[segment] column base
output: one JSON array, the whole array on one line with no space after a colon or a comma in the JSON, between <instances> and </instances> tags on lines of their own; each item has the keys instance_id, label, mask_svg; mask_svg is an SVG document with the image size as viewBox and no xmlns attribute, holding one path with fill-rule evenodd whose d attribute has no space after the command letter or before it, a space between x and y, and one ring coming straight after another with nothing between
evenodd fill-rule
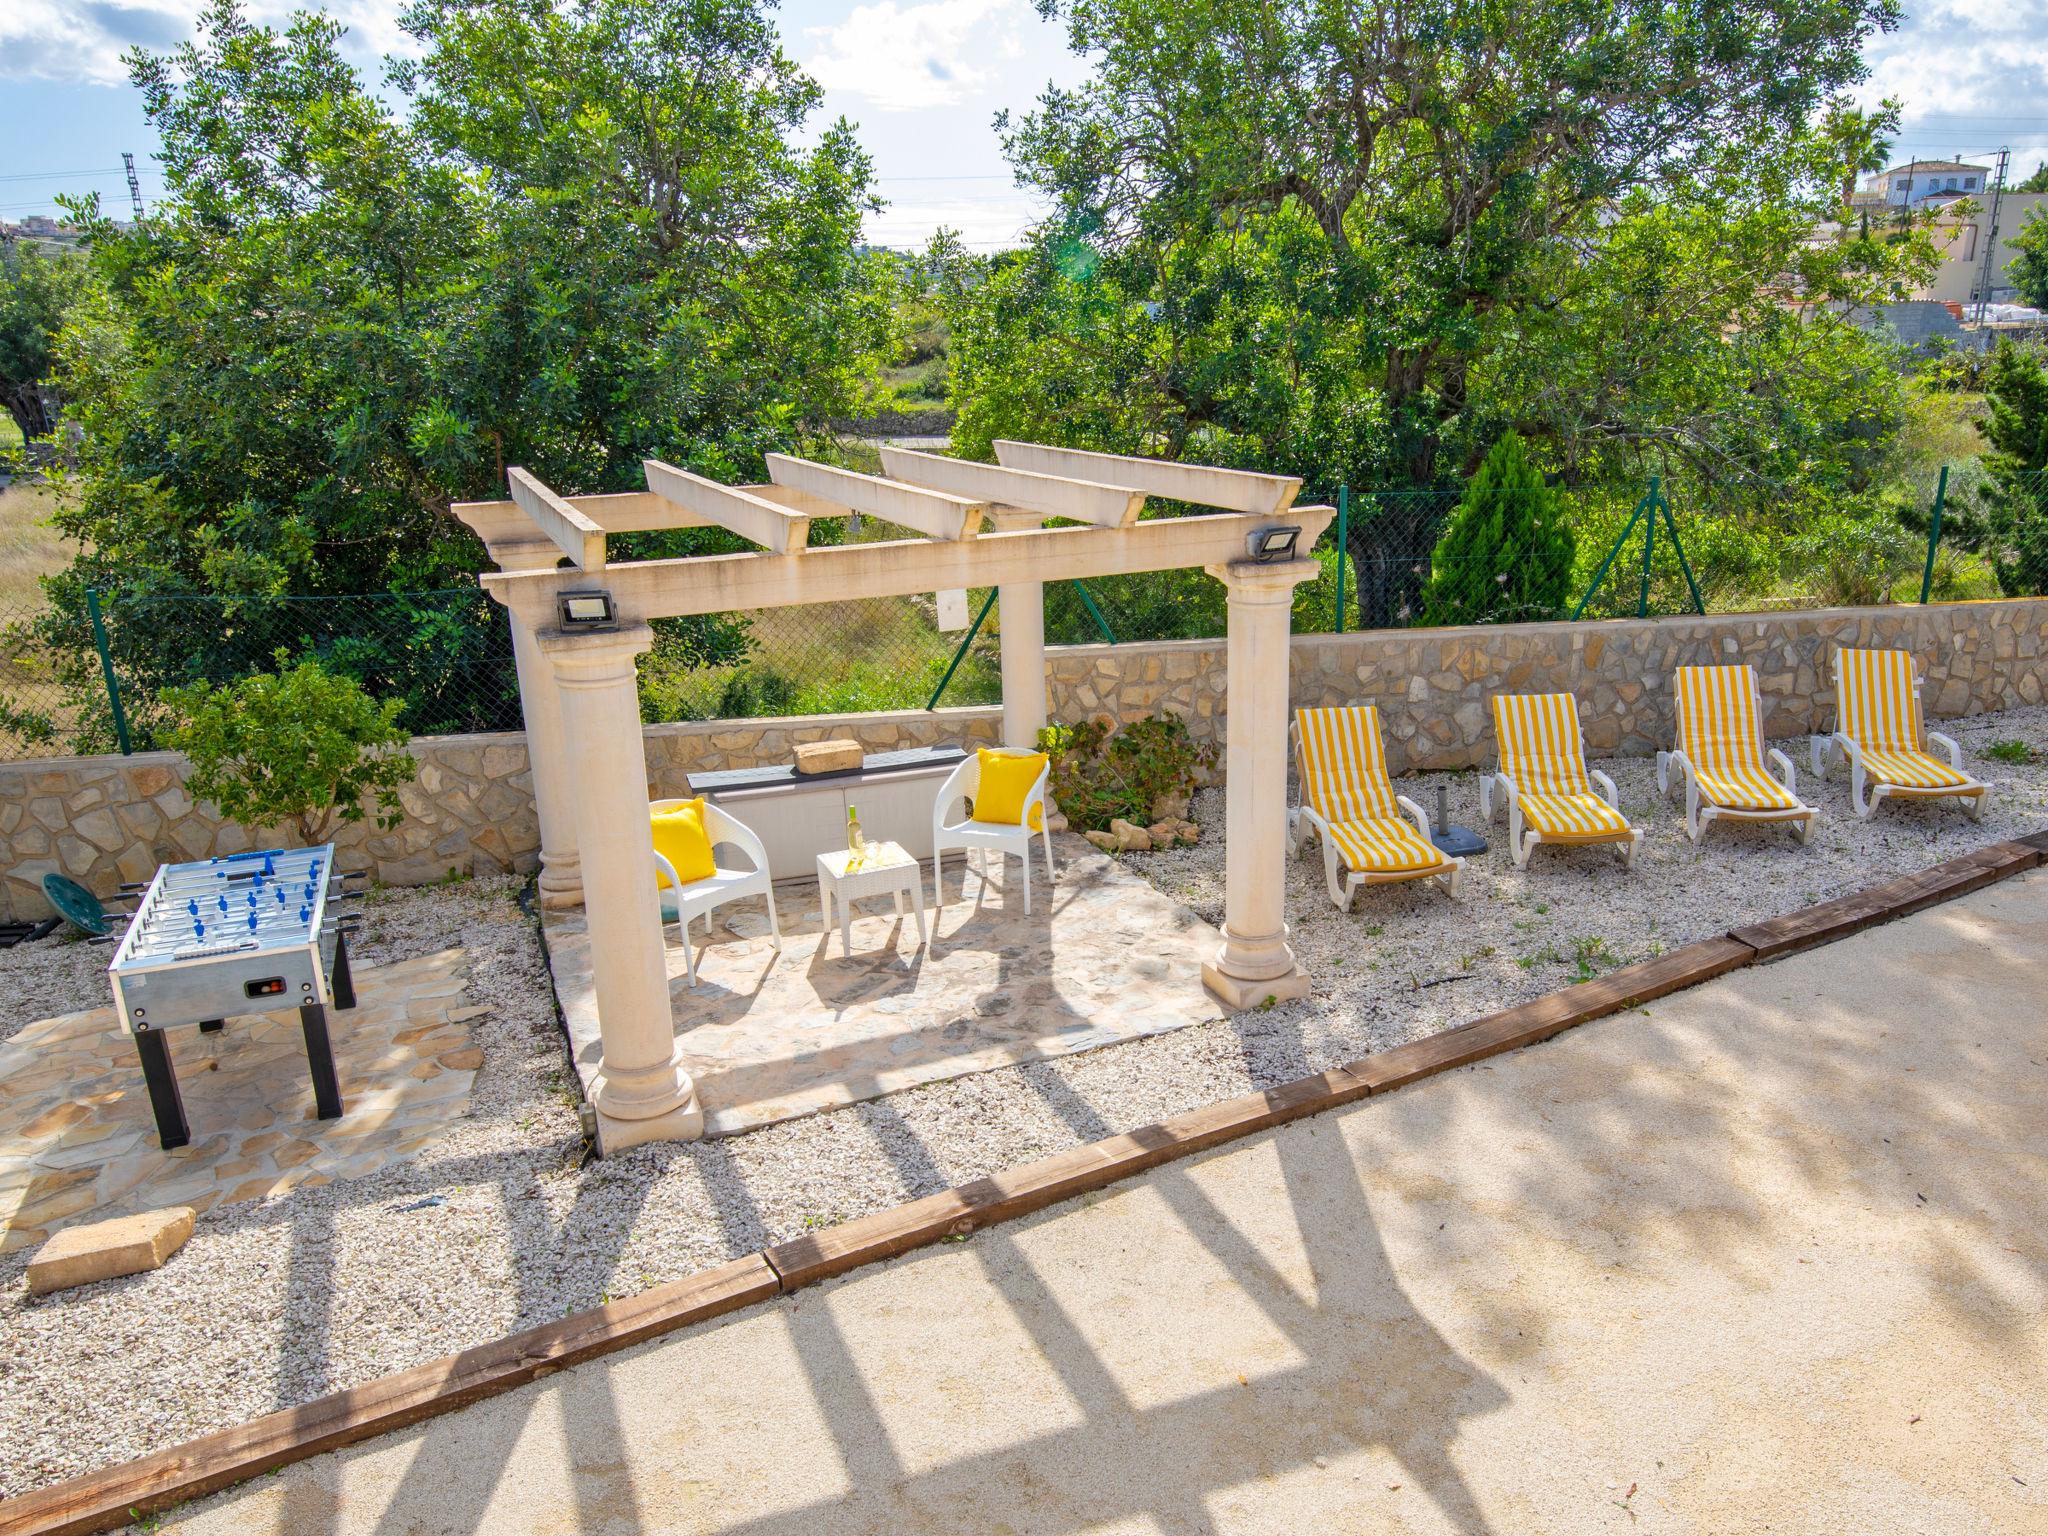
<instances>
[{"instance_id":1,"label":"column base","mask_svg":"<svg viewBox=\"0 0 2048 1536\"><path fill-rule=\"evenodd\" d=\"M595 1108L597 1150L601 1156L612 1156L639 1145L657 1141L690 1141L701 1139L704 1133L704 1114L693 1092L688 1102L660 1115L636 1119L621 1119Z\"/></svg>"},{"instance_id":2,"label":"column base","mask_svg":"<svg viewBox=\"0 0 2048 1536\"><path fill-rule=\"evenodd\" d=\"M551 910L568 910L582 907L584 900L579 861L551 862L543 855L541 868L537 880L537 899L542 907Z\"/></svg>"},{"instance_id":3,"label":"column base","mask_svg":"<svg viewBox=\"0 0 2048 1536\"><path fill-rule=\"evenodd\" d=\"M1312 989L1311 978L1296 965L1279 976L1265 979L1246 979L1227 974L1212 962L1204 962L1201 973L1204 985L1233 1011L1242 1011L1260 1006L1268 1001L1284 1001L1307 996Z\"/></svg>"}]
</instances>

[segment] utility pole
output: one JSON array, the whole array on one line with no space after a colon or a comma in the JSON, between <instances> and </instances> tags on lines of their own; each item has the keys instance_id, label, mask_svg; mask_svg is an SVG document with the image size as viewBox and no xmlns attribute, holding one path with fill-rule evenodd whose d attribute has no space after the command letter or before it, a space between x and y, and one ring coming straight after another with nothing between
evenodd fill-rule
<instances>
[{"instance_id":1,"label":"utility pole","mask_svg":"<svg viewBox=\"0 0 2048 1536\"><path fill-rule=\"evenodd\" d=\"M2008 147L1997 151L1997 165L1994 175L1988 227L1983 246L1981 272L1978 290L1977 322L1981 328L1986 322L1991 295L1994 259L1999 229L1998 222L2004 185L2011 152Z\"/></svg>"},{"instance_id":2,"label":"utility pole","mask_svg":"<svg viewBox=\"0 0 2048 1536\"><path fill-rule=\"evenodd\" d=\"M136 170L133 152L123 152L123 158L134 217L138 222L144 217L144 208Z\"/></svg>"}]
</instances>

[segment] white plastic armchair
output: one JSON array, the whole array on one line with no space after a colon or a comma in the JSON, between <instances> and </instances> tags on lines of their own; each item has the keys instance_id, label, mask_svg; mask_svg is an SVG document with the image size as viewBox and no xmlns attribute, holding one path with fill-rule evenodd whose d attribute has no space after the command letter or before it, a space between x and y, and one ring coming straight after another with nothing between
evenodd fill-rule
<instances>
[{"instance_id":1,"label":"white plastic armchair","mask_svg":"<svg viewBox=\"0 0 2048 1536\"><path fill-rule=\"evenodd\" d=\"M1050 767L1042 769L1024 799L1021 821L1014 825L975 820L970 816L949 823L948 817L962 801L975 799L979 792L979 755L968 755L941 785L933 810L933 879L935 904L942 907L941 861L945 849L958 848L981 856L979 872L985 886L988 881L987 859L991 850L999 856L1014 853L1020 858L1023 878L1023 912L1031 912L1031 846L1034 836L1042 840L1049 885L1054 880L1054 865L1044 807ZM1040 826L1035 829L1031 825L1035 811Z\"/></svg>"},{"instance_id":2,"label":"white plastic armchair","mask_svg":"<svg viewBox=\"0 0 2048 1536\"><path fill-rule=\"evenodd\" d=\"M733 816L707 801L704 812L705 831L712 845L714 874L687 884L679 879L673 865L657 850L653 855L657 867L669 882L676 908L676 924L684 946L688 986L697 985L695 952L690 933L690 923L719 906L749 895L759 894L765 899L773 947L779 952L783 948L766 851L759 836ZM753 869L729 869L719 854L721 849L736 849L752 861ZM651 803L650 814L662 814L687 802L670 798Z\"/></svg>"}]
</instances>

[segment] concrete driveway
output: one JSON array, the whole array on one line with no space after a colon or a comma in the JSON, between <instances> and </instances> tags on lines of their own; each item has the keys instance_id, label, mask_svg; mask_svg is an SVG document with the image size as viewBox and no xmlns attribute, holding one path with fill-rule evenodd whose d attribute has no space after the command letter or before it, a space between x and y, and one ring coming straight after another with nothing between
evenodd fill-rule
<instances>
[{"instance_id":1,"label":"concrete driveway","mask_svg":"<svg viewBox=\"0 0 2048 1536\"><path fill-rule=\"evenodd\" d=\"M165 1520L165 1531L299 1536L572 1533L1351 1533L2013 1533L2048 1529L2048 878L2037 873L1788 962L1748 971L1522 1052L1277 1132L1103 1193L594 1364L389 1439L292 1467Z\"/></svg>"}]
</instances>

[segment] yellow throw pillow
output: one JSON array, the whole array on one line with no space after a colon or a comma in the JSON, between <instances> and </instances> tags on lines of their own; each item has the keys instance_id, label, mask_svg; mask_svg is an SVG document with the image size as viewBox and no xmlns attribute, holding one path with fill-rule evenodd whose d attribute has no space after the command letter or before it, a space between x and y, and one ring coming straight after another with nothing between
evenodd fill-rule
<instances>
[{"instance_id":1,"label":"yellow throw pillow","mask_svg":"<svg viewBox=\"0 0 2048 1536\"><path fill-rule=\"evenodd\" d=\"M1016 753L978 749L979 787L974 799L974 820L1003 825L1018 825L1022 822L1024 801L1049 760L1044 752ZM1037 831L1042 823L1035 808L1031 827Z\"/></svg>"},{"instance_id":2,"label":"yellow throw pillow","mask_svg":"<svg viewBox=\"0 0 2048 1536\"><path fill-rule=\"evenodd\" d=\"M715 872L712 845L704 824L705 800L699 797L683 802L665 811L651 813L653 847L673 866L680 881L687 884L709 877ZM669 888L669 880L657 864L657 888Z\"/></svg>"}]
</instances>

